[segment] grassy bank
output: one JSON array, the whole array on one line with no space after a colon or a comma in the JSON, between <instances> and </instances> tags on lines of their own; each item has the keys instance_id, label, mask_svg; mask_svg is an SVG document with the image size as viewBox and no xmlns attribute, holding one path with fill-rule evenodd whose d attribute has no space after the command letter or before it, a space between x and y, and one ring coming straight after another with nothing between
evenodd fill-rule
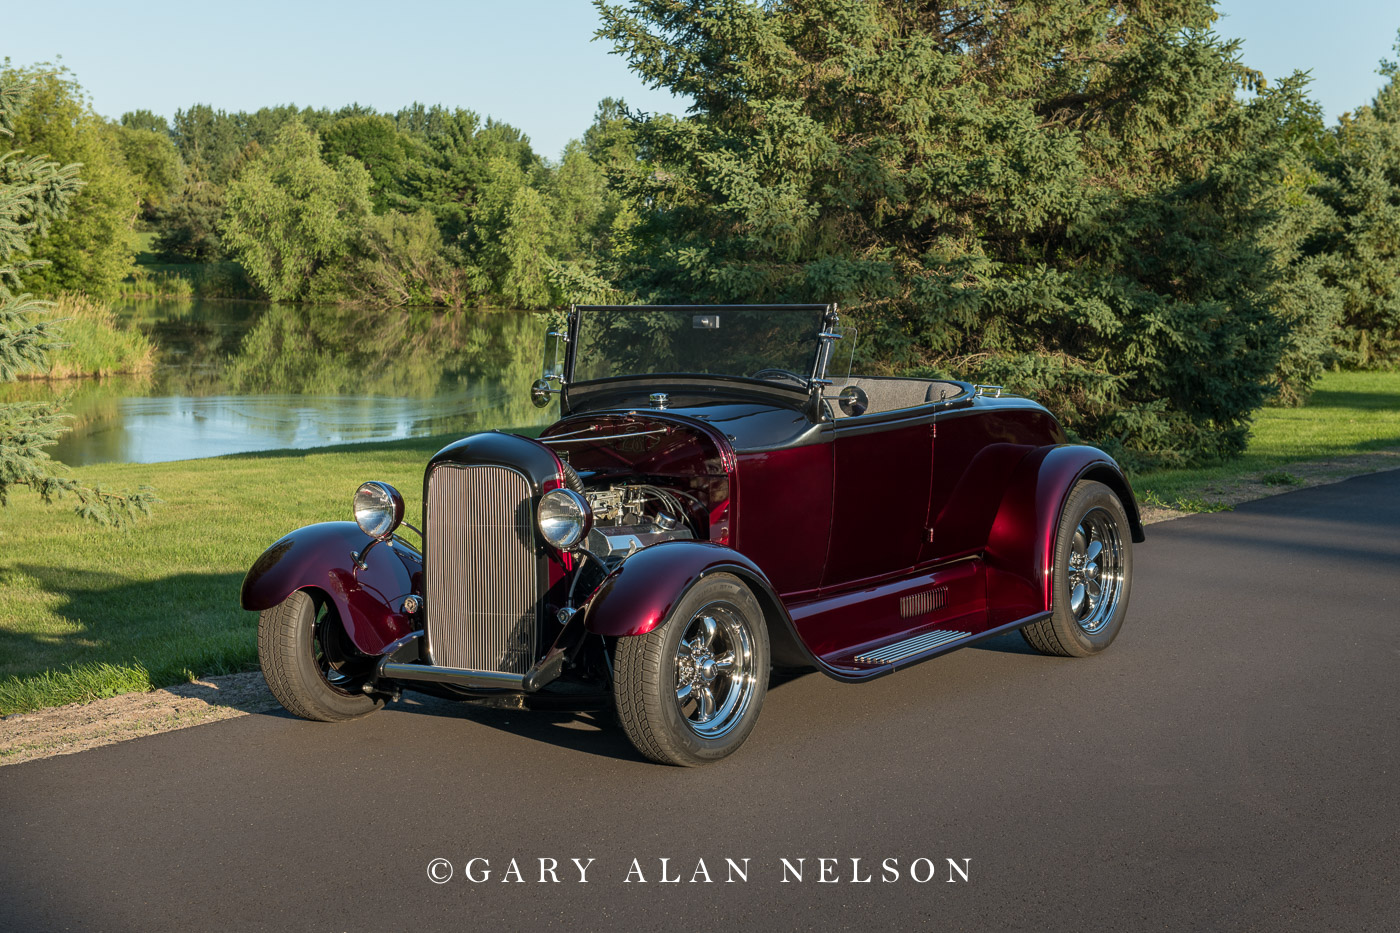
<instances>
[{"instance_id":1,"label":"grassy bank","mask_svg":"<svg viewBox=\"0 0 1400 933\"><path fill-rule=\"evenodd\" d=\"M1294 484L1286 467L1290 464L1400 448L1400 372L1326 372L1305 407L1262 410L1257 417L1247 452L1235 461L1206 467L1157 471L1133 477L1133 486L1140 499L1189 511L1201 511L1212 506L1211 489L1241 477L1261 477L1270 485L1285 487Z\"/></svg>"},{"instance_id":2,"label":"grassy bank","mask_svg":"<svg viewBox=\"0 0 1400 933\"><path fill-rule=\"evenodd\" d=\"M385 479L414 496L426 457L450 438L436 438L300 452L277 452L154 465L98 465L77 471L87 480L124 488L144 482L156 486L164 501L153 518L128 531L113 534L85 526L65 511L41 508L31 495L16 495L0 519L0 712L20 711L178 682L194 674L215 674L254 666L256 617L237 608L238 590L245 569L263 548L289 529L314 521L347 519L353 486L367 478ZM1207 499L1210 485L1233 477L1287 473L1289 463L1400 447L1400 373L1328 374L1309 406L1301 409L1272 409L1261 412L1249 455L1234 463L1208 469L1152 473L1133 479L1141 498L1166 500Z\"/></svg>"},{"instance_id":3,"label":"grassy bank","mask_svg":"<svg viewBox=\"0 0 1400 933\"><path fill-rule=\"evenodd\" d=\"M38 378L63 379L86 376L102 376L148 372L154 365L155 347L147 337L139 331L122 325L107 305L81 295L65 293L55 300L51 318L58 322L59 338L63 346L49 354L49 368Z\"/></svg>"}]
</instances>

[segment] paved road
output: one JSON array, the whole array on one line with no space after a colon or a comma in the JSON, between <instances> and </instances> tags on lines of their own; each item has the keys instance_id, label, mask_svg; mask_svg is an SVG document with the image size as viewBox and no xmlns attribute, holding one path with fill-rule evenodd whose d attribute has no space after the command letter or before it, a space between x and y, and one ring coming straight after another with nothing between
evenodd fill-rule
<instances>
[{"instance_id":1,"label":"paved road","mask_svg":"<svg viewBox=\"0 0 1400 933\"><path fill-rule=\"evenodd\" d=\"M0 927L19 930L422 930L632 928L783 930L799 928L1395 930L1400 912L1400 470L1243 505L1237 511L1156 525L1138 552L1132 614L1110 653L1084 662L1028 654L1014 635L859 687L809 675L774 688L753 738L737 757L703 770L669 769L640 762L621 735L574 717L476 711L447 703L404 704L359 723L331 726L258 715L0 770ZM490 881L465 881L462 868L470 858L489 859ZM426 877L430 859L450 859L454 877L440 886ZM539 858L558 859L560 883L539 883ZM748 880L727 882L727 859L748 859ZM802 881L783 882L783 858L804 871ZM593 860L580 884L569 859ZM502 881L514 857L524 883ZM949 884L951 857L969 873ZM701 858L713 883L692 882ZM819 883L821 857L827 864L835 883Z\"/></svg>"}]
</instances>

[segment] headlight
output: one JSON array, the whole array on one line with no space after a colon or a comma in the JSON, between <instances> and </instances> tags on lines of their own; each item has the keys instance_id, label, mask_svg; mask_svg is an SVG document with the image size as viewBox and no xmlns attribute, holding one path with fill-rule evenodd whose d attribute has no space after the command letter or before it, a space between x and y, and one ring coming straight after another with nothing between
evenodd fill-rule
<instances>
[{"instance_id":1,"label":"headlight","mask_svg":"<svg viewBox=\"0 0 1400 933\"><path fill-rule=\"evenodd\" d=\"M375 539L388 539L401 522L404 514L404 500L398 491L387 483L372 481L360 486L354 496L353 509L356 522L364 533Z\"/></svg>"},{"instance_id":2,"label":"headlight","mask_svg":"<svg viewBox=\"0 0 1400 933\"><path fill-rule=\"evenodd\" d=\"M591 529L592 521L591 511L584 497L570 489L558 488L547 493L541 498L537 513L538 524L542 536L549 545L562 550L569 550L581 544Z\"/></svg>"}]
</instances>

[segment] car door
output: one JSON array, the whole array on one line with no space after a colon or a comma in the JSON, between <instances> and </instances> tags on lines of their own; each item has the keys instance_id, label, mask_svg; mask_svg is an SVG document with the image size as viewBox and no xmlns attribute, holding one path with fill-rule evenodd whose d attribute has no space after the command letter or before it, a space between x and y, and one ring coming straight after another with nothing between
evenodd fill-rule
<instances>
[{"instance_id":1,"label":"car door","mask_svg":"<svg viewBox=\"0 0 1400 933\"><path fill-rule=\"evenodd\" d=\"M929 405L899 410L842 418L835 424L832 527L822 589L838 588L866 579L900 573L916 564L929 533L927 524L934 442L933 410Z\"/></svg>"}]
</instances>

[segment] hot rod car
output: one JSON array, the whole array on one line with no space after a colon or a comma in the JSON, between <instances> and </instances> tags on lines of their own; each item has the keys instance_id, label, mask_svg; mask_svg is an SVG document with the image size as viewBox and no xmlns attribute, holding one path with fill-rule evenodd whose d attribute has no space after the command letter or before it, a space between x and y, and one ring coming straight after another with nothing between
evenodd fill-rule
<instances>
[{"instance_id":1,"label":"hot rod car","mask_svg":"<svg viewBox=\"0 0 1400 933\"><path fill-rule=\"evenodd\" d=\"M1120 631L1130 598L1133 543L1144 540L1137 504L1117 463L1096 448L1072 444L1046 408L991 387L937 379L854 377L839 362L842 325L834 305L773 306L578 306L546 337L545 372L530 390L537 405L559 402L561 417L535 438L496 432L477 433L442 448L425 466L419 548L404 538L405 499L385 482L367 481L353 496L354 519L293 530L256 559L242 586L242 607L259 612L260 663L273 694L296 716L331 722L367 715L408 688L441 696L534 708L613 708L638 751L659 762L693 766L725 757L743 743L756 723L773 669L814 669L841 682L863 682L998 634L1018 630L1041 653L1083 657L1103 651Z\"/></svg>"}]
</instances>

